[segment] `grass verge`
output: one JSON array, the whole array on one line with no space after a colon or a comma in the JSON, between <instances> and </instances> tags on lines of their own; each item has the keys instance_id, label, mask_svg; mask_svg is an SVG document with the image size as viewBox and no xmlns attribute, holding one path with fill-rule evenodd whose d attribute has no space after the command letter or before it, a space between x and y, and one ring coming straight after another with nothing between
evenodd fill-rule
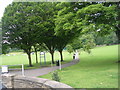
<instances>
[{"instance_id":1,"label":"grass verge","mask_svg":"<svg viewBox=\"0 0 120 90\"><path fill-rule=\"evenodd\" d=\"M69 85L75 88L118 88L118 63L116 63L118 59L118 45L113 45L111 46L97 47L91 50L91 54L89 54L87 53L82 51L80 54L80 62L78 64L68 67L65 68L60 71L59 70L59 75L61 78L61 82ZM42 78L51 79L51 73L49 73L49 74L41 76L38 77Z\"/></svg>"},{"instance_id":2,"label":"grass verge","mask_svg":"<svg viewBox=\"0 0 120 90\"><path fill-rule=\"evenodd\" d=\"M44 64L44 60L42 57L42 65L40 65L40 56L38 52L38 59L39 63L36 64L35 55L36 54L31 55L32 59L33 67L29 67L28 64L29 63L28 60L27 54L26 54L22 52L13 52L11 53L10 53L6 55L1 55L2 62L0 64L3 65L13 65L20 64L24 64L25 69L32 69L46 67L51 66L51 56L47 51L46 54L46 64ZM72 59L72 54L70 54L66 51L63 51L64 61L63 63L62 61L62 64L70 62ZM56 51L54 55L55 61L58 60L60 60L60 57L59 52ZM11 66L8 68L21 68L21 66Z\"/></svg>"}]
</instances>

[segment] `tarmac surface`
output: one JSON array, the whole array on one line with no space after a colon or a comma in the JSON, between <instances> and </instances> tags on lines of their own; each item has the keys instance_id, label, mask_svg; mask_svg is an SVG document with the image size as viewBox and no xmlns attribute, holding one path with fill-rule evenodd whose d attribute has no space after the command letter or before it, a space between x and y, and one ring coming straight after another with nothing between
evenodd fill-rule
<instances>
[{"instance_id":1,"label":"tarmac surface","mask_svg":"<svg viewBox=\"0 0 120 90\"><path fill-rule=\"evenodd\" d=\"M24 70L24 74L25 76L34 77L41 76L47 74L60 68L59 66L54 66L50 67L46 67L38 69L32 69ZM75 56L75 60L74 58L71 62L64 64L62 64L61 67L62 68L68 67L78 63L79 61L79 57L78 52L76 52ZM22 75L22 71L21 70L15 71L17 70L13 71L15 70L11 71L8 73L18 75ZM0 76L0 81L1 79L1 75ZM0 73L1 74L1 71Z\"/></svg>"}]
</instances>

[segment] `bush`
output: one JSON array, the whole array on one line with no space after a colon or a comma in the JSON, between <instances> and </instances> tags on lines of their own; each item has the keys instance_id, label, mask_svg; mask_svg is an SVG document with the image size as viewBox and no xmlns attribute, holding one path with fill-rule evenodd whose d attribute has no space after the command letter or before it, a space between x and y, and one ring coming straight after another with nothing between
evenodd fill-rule
<instances>
[{"instance_id":1,"label":"bush","mask_svg":"<svg viewBox=\"0 0 120 90\"><path fill-rule=\"evenodd\" d=\"M60 78L58 74L58 71L53 71L52 76L52 80L54 80L60 82Z\"/></svg>"}]
</instances>

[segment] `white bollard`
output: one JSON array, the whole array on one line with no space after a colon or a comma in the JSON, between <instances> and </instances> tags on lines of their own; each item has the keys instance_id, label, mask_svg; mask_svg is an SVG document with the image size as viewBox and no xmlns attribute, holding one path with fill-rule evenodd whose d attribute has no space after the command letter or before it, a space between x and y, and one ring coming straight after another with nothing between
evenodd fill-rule
<instances>
[{"instance_id":1,"label":"white bollard","mask_svg":"<svg viewBox=\"0 0 120 90\"><path fill-rule=\"evenodd\" d=\"M22 75L25 76L24 73L24 65L22 63Z\"/></svg>"}]
</instances>

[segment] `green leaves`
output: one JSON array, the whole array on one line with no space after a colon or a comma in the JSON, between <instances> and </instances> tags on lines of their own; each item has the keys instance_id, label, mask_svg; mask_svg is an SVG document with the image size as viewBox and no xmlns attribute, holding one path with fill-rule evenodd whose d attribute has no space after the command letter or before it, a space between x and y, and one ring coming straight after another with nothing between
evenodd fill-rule
<instances>
[{"instance_id":1,"label":"green leaves","mask_svg":"<svg viewBox=\"0 0 120 90\"><path fill-rule=\"evenodd\" d=\"M92 26L91 25L92 23L96 25L95 26L94 28L96 28L96 31L98 27L100 29L104 32L101 33L106 34L109 32L110 32L111 28L115 26L116 22L115 19L116 15L115 8L116 6L115 5L107 7L105 6L102 5L104 4L96 4L94 5L90 5L81 9L80 8L77 12L77 19L80 19L82 23L85 23L82 25L86 25L86 27Z\"/></svg>"},{"instance_id":2,"label":"green leaves","mask_svg":"<svg viewBox=\"0 0 120 90\"><path fill-rule=\"evenodd\" d=\"M111 5L106 6L103 4L94 4L87 2L64 2L61 3L55 2L14 2L6 8L5 11L2 21L3 36L6 37L10 37L5 39L10 42L11 45L24 49L24 50L29 49L36 44L45 43L50 52L54 52L56 49L60 51L69 43L73 41L76 37L83 36L84 33L85 35L89 32L93 32L93 31L97 34L102 35L107 34L112 31L115 30L114 26L118 26L119 22L120 21L116 19L116 16L117 18L119 13L115 11L116 7L115 5ZM84 49L85 48L88 50L91 46L93 42L89 41L86 40L86 43L84 42L85 40L79 40L81 41L76 43L79 43L75 45L76 49L79 48L83 47L82 45L84 44ZM88 34L88 38L84 36L84 38L89 39L89 35Z\"/></svg>"},{"instance_id":3,"label":"green leaves","mask_svg":"<svg viewBox=\"0 0 120 90\"><path fill-rule=\"evenodd\" d=\"M65 30L70 29L71 30L72 29L72 25L69 23L65 23L63 26L64 31Z\"/></svg>"},{"instance_id":4,"label":"green leaves","mask_svg":"<svg viewBox=\"0 0 120 90\"><path fill-rule=\"evenodd\" d=\"M54 80L60 82L60 78L61 79L58 73L58 71L53 71L52 74L52 80Z\"/></svg>"},{"instance_id":5,"label":"green leaves","mask_svg":"<svg viewBox=\"0 0 120 90\"><path fill-rule=\"evenodd\" d=\"M68 52L70 53L76 50L80 50L81 49L89 53L90 53L90 49L94 48L96 44L95 43L94 38L95 40L94 35L93 33L86 33L88 34L83 34L80 36L74 39L71 43L66 46Z\"/></svg>"}]
</instances>

